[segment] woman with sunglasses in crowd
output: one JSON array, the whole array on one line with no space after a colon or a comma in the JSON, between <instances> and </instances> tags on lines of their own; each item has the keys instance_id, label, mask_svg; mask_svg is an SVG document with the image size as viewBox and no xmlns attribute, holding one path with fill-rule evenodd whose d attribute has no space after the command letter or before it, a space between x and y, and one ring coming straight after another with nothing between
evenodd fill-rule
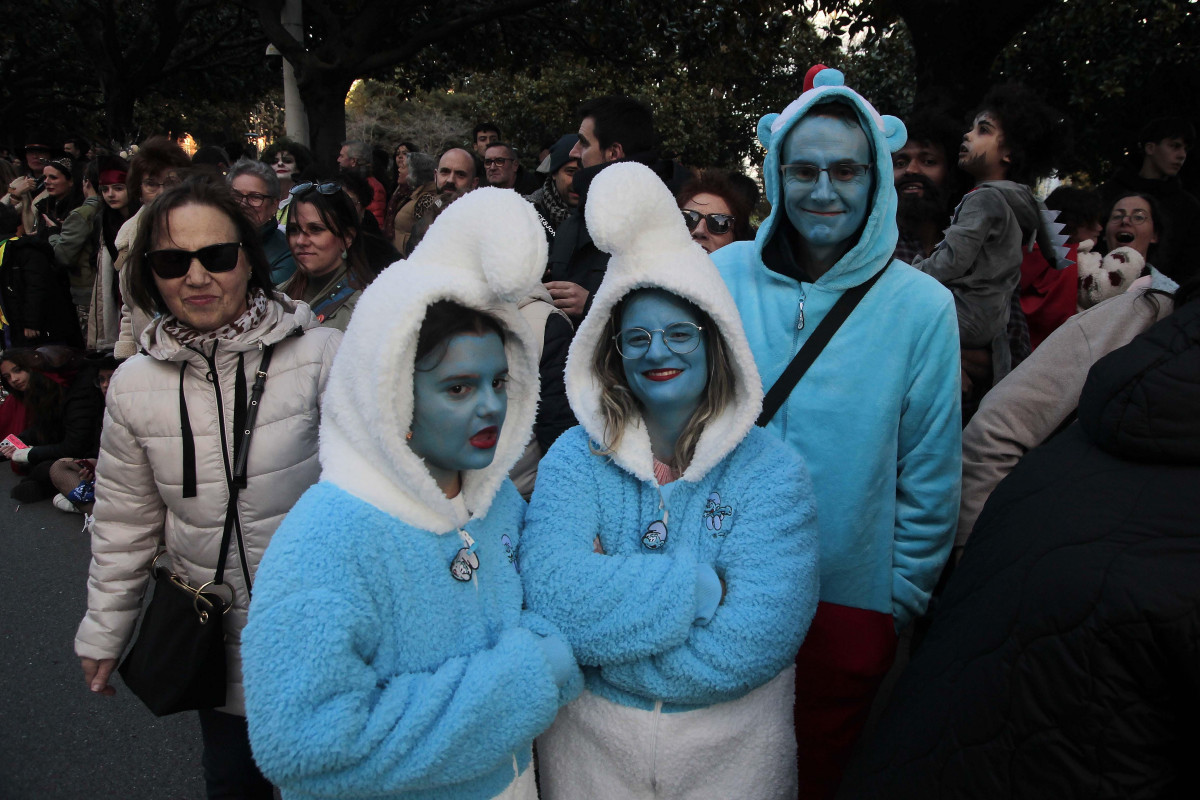
<instances>
[{"instance_id":1,"label":"woman with sunglasses in crowd","mask_svg":"<svg viewBox=\"0 0 1200 800\"><path fill-rule=\"evenodd\" d=\"M155 552L164 547L167 554L158 561L196 588L214 579L227 522L230 527L223 580L233 599L223 616L228 673L224 706L199 711L205 776L210 796L271 799L272 788L253 763L246 731L239 650L256 566L281 519L318 476L317 444L320 415L318 402L342 334L318 328L311 310L274 292L257 231L221 179L197 174L164 192L144 210L144 222L131 249L128 302L156 318L143 337L144 353L127 361L112 379L97 469L88 609L74 643L90 691L111 696L111 672L133 635ZM266 373L258 405L247 401L260 368ZM241 487L234 506L226 513L235 487Z\"/></svg>"},{"instance_id":2,"label":"woman with sunglasses in crowd","mask_svg":"<svg viewBox=\"0 0 1200 800\"><path fill-rule=\"evenodd\" d=\"M735 241L750 240L753 236L749 220L751 209L750 204L744 193L737 188L724 172L717 170L706 170L682 186L677 196L677 201L693 240L700 244L708 254Z\"/></svg>"},{"instance_id":3,"label":"woman with sunglasses in crowd","mask_svg":"<svg viewBox=\"0 0 1200 800\"><path fill-rule=\"evenodd\" d=\"M321 325L345 331L363 289L371 283L377 273L369 262L361 231L360 219L353 202L337 182L299 184L292 188L286 228L287 237L297 268L296 273L280 289L291 298L307 303Z\"/></svg>"},{"instance_id":4,"label":"woman with sunglasses in crowd","mask_svg":"<svg viewBox=\"0 0 1200 800\"><path fill-rule=\"evenodd\" d=\"M128 206L133 212L118 231L115 242L114 268L118 275L118 283L122 301L118 340L114 346L114 356L119 359L127 358L139 352L141 334L153 320L152 313L148 314L129 302L129 273L125 268L133 242L138 232L143 210L166 189L176 186L191 164L189 157L177 144L164 136L155 136L146 140L132 157L126 183Z\"/></svg>"},{"instance_id":5,"label":"woman with sunglasses in crowd","mask_svg":"<svg viewBox=\"0 0 1200 800\"><path fill-rule=\"evenodd\" d=\"M587 690L561 713L538 744L542 798L792 798L796 792L796 745L793 725L794 659L817 606L816 514L811 485L803 464L772 434L754 424L762 402L761 383L735 305L710 258L692 243L667 187L644 165L623 162L606 167L591 184L585 215L595 246L613 255L588 315L575 335L566 369L566 392L581 426L562 434L542 460L519 549L527 606L561 629L584 668Z\"/></svg>"}]
</instances>

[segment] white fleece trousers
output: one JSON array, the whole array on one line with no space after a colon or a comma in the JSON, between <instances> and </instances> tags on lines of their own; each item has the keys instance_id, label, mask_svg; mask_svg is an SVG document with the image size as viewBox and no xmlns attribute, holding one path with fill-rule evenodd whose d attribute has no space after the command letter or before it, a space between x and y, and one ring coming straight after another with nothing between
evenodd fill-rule
<instances>
[{"instance_id":1,"label":"white fleece trousers","mask_svg":"<svg viewBox=\"0 0 1200 800\"><path fill-rule=\"evenodd\" d=\"M794 666L790 666L773 679L739 699L693 711L665 713L660 710L645 711L618 705L585 690L579 698L560 710L553 725L537 740L542 800L579 800L586 797L619 800L791 800L797 796L796 746L793 723Z\"/></svg>"},{"instance_id":2,"label":"white fleece trousers","mask_svg":"<svg viewBox=\"0 0 1200 800\"><path fill-rule=\"evenodd\" d=\"M494 800L539 800L532 762L526 770L516 775L513 781L500 794L495 796ZM517 772L518 764L515 755L513 761L514 773Z\"/></svg>"}]
</instances>

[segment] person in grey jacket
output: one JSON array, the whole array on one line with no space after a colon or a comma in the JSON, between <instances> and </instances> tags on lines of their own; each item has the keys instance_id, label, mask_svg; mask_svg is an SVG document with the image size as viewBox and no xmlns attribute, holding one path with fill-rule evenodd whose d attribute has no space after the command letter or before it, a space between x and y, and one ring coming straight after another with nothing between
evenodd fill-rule
<instances>
[{"instance_id":1,"label":"person in grey jacket","mask_svg":"<svg viewBox=\"0 0 1200 800\"><path fill-rule=\"evenodd\" d=\"M1023 256L1037 241L1044 257L1053 262L1059 257L1058 244L1041 222L1041 206L1027 185L1049 173L1057 157L1055 114L1026 89L1010 85L995 88L983 101L959 151L959 167L972 176L977 183L958 206L943 239L928 258L915 258L911 265L936 278L954 294L962 350L990 350L990 359L985 358L982 374L972 371L964 374L964 393L975 400L1011 370L1012 360L1007 331L1013 293L1018 287Z\"/></svg>"},{"instance_id":2,"label":"person in grey jacket","mask_svg":"<svg viewBox=\"0 0 1200 800\"><path fill-rule=\"evenodd\" d=\"M342 333L318 326L310 309L273 292L257 230L220 179L201 175L165 192L144 211L145 220L131 249L129 302L147 314L159 313L139 339L143 352L123 364L111 381L97 469L87 610L74 645L91 692L111 696L110 676L134 631L154 558L163 547L171 570L195 587L214 579L226 514L235 446L234 426L267 346L275 347L250 440L246 484L238 496L224 582L232 592L232 606L223 614L228 674L225 706L199 711L209 795L270 799L273 790L253 764L246 731L239 648L257 565L283 516L318 477L319 401Z\"/></svg>"}]
</instances>

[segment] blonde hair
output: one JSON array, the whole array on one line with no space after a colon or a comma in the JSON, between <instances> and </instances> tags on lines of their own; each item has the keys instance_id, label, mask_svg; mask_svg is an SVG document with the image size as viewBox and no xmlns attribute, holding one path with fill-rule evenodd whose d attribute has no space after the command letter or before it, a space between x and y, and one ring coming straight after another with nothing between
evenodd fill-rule
<instances>
[{"instance_id":1,"label":"blonde hair","mask_svg":"<svg viewBox=\"0 0 1200 800\"><path fill-rule=\"evenodd\" d=\"M728 348L721 333L709 315L684 298L696 313L706 343L709 376L703 396L676 442L673 456L667 464L681 475L689 464L707 423L721 414L733 402L735 394L735 379ZM613 308L603 337L594 354L592 366L600 387L600 412L603 419L603 441L598 448L588 445L595 455L611 455L619 445L629 420L642 412L642 405L632 392L625 377L623 361L614 341L624 306L632 293L622 298Z\"/></svg>"}]
</instances>

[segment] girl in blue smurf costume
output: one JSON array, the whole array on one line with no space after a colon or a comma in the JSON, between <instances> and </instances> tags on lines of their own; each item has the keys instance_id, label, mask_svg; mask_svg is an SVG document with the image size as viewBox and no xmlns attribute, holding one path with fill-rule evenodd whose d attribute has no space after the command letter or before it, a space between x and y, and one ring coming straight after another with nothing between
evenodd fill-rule
<instances>
[{"instance_id":1,"label":"girl in blue smurf costume","mask_svg":"<svg viewBox=\"0 0 1200 800\"><path fill-rule=\"evenodd\" d=\"M531 763L531 742L583 686L568 643L545 620L522 610L522 589L516 557L525 505L506 475L529 441L537 396L536 342L514 303L535 285L546 259L546 242L532 207L512 192L485 188L460 199L444 212L410 260L391 266L363 293L328 381L320 435L321 481L306 493L281 525L259 569L242 649L251 744L262 771L289 798L369 797L414 799L537 798Z\"/></svg>"},{"instance_id":2,"label":"girl in blue smurf costume","mask_svg":"<svg viewBox=\"0 0 1200 800\"><path fill-rule=\"evenodd\" d=\"M527 605L562 629L584 669L587 687L537 742L543 798L795 798L796 747L792 721L794 658L818 603L816 518L810 482L803 464L772 435L754 425L762 400L761 384L733 302L707 254L693 242L667 189L644 165L610 165L592 183L585 217L597 247L612 254L602 286L572 345L566 372L567 395L581 425L561 436L542 461L520 548Z\"/></svg>"}]
</instances>

